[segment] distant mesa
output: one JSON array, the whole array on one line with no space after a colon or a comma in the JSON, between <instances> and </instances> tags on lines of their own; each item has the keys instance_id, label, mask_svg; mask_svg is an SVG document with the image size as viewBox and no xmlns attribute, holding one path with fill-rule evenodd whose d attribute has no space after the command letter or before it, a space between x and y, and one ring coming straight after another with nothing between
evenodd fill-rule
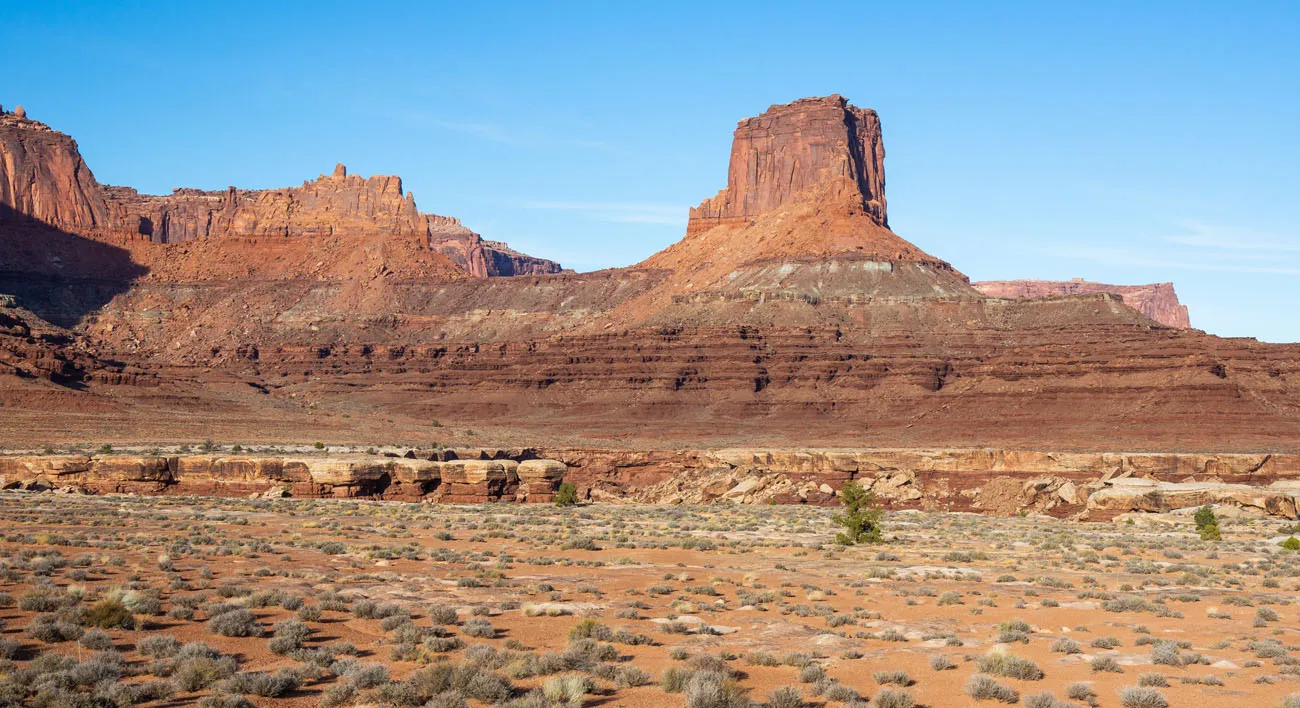
<instances>
[{"instance_id":1,"label":"distant mesa","mask_svg":"<svg viewBox=\"0 0 1300 708\"><path fill-rule=\"evenodd\" d=\"M1120 296L1126 304L1153 320L1165 326L1181 329L1191 329L1188 307L1179 302L1173 283L1160 283L1131 286L1112 285L1092 282L1081 279L1066 281L1021 280L976 282L972 285L986 296L1000 298L1033 298L1080 294L1111 293Z\"/></svg>"}]
</instances>

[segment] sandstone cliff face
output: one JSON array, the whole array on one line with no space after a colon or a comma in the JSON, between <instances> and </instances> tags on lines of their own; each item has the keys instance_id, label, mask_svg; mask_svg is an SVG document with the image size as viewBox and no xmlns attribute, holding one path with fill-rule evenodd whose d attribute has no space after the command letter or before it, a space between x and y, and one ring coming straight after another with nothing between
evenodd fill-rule
<instances>
[{"instance_id":1,"label":"sandstone cliff face","mask_svg":"<svg viewBox=\"0 0 1300 708\"><path fill-rule=\"evenodd\" d=\"M801 199L811 198L810 190L831 183L853 196L858 205L880 226L888 226L885 199L884 150L879 119L874 111L849 105L845 98L834 95L822 98L801 99L788 104L773 106L760 116L741 121L735 131L726 188L691 211L687 233L693 233L722 224L743 221Z\"/></svg>"},{"instance_id":2,"label":"sandstone cliff face","mask_svg":"<svg viewBox=\"0 0 1300 708\"><path fill-rule=\"evenodd\" d=\"M1191 328L1188 308L1180 303L1172 283L1161 283L1132 286L1118 286L1075 279L1070 281L1017 280L1011 281L990 281L973 283L973 287L989 297L1004 298L1036 298L1076 294L1113 293L1123 298L1124 302L1149 318L1166 326L1184 329Z\"/></svg>"},{"instance_id":3,"label":"sandstone cliff face","mask_svg":"<svg viewBox=\"0 0 1300 708\"><path fill-rule=\"evenodd\" d=\"M332 173L291 188L260 190L219 190L178 189L166 196L145 195L131 188L100 185L80 156L75 141L39 122L0 112L0 221L10 254L0 258L0 270L26 270L78 276L135 277L141 274L123 266L106 267L56 244L36 243L59 239L50 230L124 248L141 266L164 261L175 274L203 269L174 262L187 254L182 251L162 255L142 244L165 245L234 239L261 243L273 239L303 239L304 262L318 245L328 251L331 238L358 238L358 249L373 241L407 240L420 248L403 248L401 255L427 264L390 263L389 270L427 277L463 270L477 276L548 274L561 271L557 263L517 253L503 244L484 240L449 217L421 213L399 177L378 175L367 178L349 174L341 163ZM245 245L207 246L202 249L207 257L247 263L245 276L293 277L282 268L263 269L261 265L282 255L268 251L261 258ZM20 229L25 232L20 240L13 235Z\"/></svg>"},{"instance_id":4,"label":"sandstone cliff face","mask_svg":"<svg viewBox=\"0 0 1300 708\"><path fill-rule=\"evenodd\" d=\"M68 231L84 232L103 227L108 219L98 183L80 155L76 143L67 135L57 132L38 122L6 113L0 113L0 225L13 225L23 219L30 219Z\"/></svg>"}]
</instances>

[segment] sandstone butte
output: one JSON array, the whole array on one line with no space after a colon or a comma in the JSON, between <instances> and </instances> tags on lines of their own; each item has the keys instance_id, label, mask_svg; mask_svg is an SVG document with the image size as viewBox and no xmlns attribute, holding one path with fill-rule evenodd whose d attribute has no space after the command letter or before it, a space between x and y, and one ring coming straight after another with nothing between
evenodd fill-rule
<instances>
[{"instance_id":1,"label":"sandstone butte","mask_svg":"<svg viewBox=\"0 0 1300 708\"><path fill-rule=\"evenodd\" d=\"M0 445L220 440L248 443L320 440L361 443L476 440L534 450L516 459L558 459L591 495L654 487L661 498L736 497L818 501L850 475L873 475L902 490L908 472L928 490L914 504L949 493L953 505L981 508L967 492L1005 477L1005 495L1056 495L1069 510L1085 508L1073 488L1097 478L1105 464L1052 464L1066 455L1167 455L1141 476L1170 484L1271 484L1295 475L1300 442L1300 346L1220 338L1187 328L1186 314L1165 285L1125 288L1087 284L973 284L957 269L892 232L886 210L882 131L877 115L831 95L773 107L737 126L725 188L690 212L685 238L632 267L576 275L480 238L451 218L422 213L396 177L360 178L340 168L300 187L272 190L178 191L162 198L98 184L70 138L26 117L0 115L0 303ZM870 450L997 451L1001 463L965 452L940 481L913 461L873 462ZM790 448L853 450L854 462L807 462L818 478L789 477L804 464ZM777 450L775 463L722 464L711 455L720 449ZM1246 455L1231 464L1192 463L1201 455Z\"/></svg>"}]
</instances>

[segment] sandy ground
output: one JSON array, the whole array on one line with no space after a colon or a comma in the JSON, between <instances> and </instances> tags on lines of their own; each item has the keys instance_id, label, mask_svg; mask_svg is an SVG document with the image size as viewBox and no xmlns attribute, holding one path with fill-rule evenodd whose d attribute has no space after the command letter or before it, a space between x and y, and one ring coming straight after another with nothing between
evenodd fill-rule
<instances>
[{"instance_id":1,"label":"sandy ground","mask_svg":"<svg viewBox=\"0 0 1300 708\"><path fill-rule=\"evenodd\" d=\"M399 681L424 665L391 657L397 638L380 620L355 616L365 599L404 606L416 628L431 628L430 607L456 608L461 649L425 655L430 662L466 663L474 645L489 644L501 654L565 652L572 629L586 618L626 635L613 636L614 668L636 666L650 674L648 686L624 687L592 667L559 673L594 675L585 705L685 706L683 693L666 693L657 681L668 668L692 668L705 655L722 656L752 700L763 702L779 687L798 686L807 705L842 705L836 683L855 689L864 699L882 692L875 672L905 670L908 694L921 706L977 705L962 687L990 651L1032 660L1045 675L1039 680L993 677L1025 696L1049 691L1064 701L1068 684L1086 682L1101 706L1120 706L1118 692L1149 672L1163 675L1169 686L1156 688L1174 706L1273 706L1300 689L1289 648L1298 642L1295 605L1300 556L1277 547L1278 522L1256 521L1227 526L1221 542L1201 542L1190 529L1172 531L1136 524L1079 524L1046 519L901 512L886 516L887 543L846 548L832 544L831 510L796 507L450 506L322 500L255 501L207 498L70 497L3 492L0 497L0 589L0 639L18 643L12 665L0 661L0 682L10 681L44 651L86 659L95 653L72 641L42 641L27 632L37 614L28 596L63 597L64 607L89 607L118 588L158 594L159 614L136 614L137 629L107 631L134 684L159 679L135 647L142 638L166 634L185 642L203 641L236 658L243 673L307 666L270 650L268 638L222 637L207 625L212 600L248 606L265 629L296 614L275 601L287 595L315 606L335 590L352 601L308 621L307 649L350 641L360 662L382 662ZM257 706L313 706L344 680L323 669L303 673L299 688L279 697L249 696ZM517 698L552 676L512 677L505 662L487 668L508 679ZM1153 648L1164 641L1180 642L1178 666L1153 663ZM217 684L148 705L194 705L220 688ZM496 630L491 638L467 636L466 627L479 614ZM807 663L819 664L831 680L800 682ZM1089 661L1108 656L1118 661L1120 672L1094 671ZM199 607L189 620L166 616L184 603ZM1059 651L1062 637L1078 642L1077 654ZM937 671L930 662L942 655L956 667ZM1109 649L1092 645L1100 637L1116 640ZM1128 597L1129 609L1106 608ZM538 607L562 614L531 616Z\"/></svg>"}]
</instances>

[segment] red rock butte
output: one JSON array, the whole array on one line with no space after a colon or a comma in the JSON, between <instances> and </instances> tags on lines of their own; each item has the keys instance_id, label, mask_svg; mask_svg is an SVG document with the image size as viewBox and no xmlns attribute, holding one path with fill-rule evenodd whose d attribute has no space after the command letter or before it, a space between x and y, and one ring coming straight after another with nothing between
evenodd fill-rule
<instances>
[{"instance_id":1,"label":"red rock butte","mask_svg":"<svg viewBox=\"0 0 1300 708\"><path fill-rule=\"evenodd\" d=\"M830 184L852 195L877 225L888 227L885 194L884 151L880 122L875 111L854 107L838 94L822 98L811 98L774 106L758 117L742 120L735 131L726 188L690 211L688 235L726 223L744 223L787 204L827 196L821 189Z\"/></svg>"},{"instance_id":2,"label":"red rock butte","mask_svg":"<svg viewBox=\"0 0 1300 708\"><path fill-rule=\"evenodd\" d=\"M495 445L569 446L568 464L581 466L582 450L784 446L1244 452L1270 454L1300 447L1300 346L1218 338L1189 329L1171 288L1094 285L972 285L960 271L892 232L886 214L883 137L876 114L832 95L772 107L736 129L725 189L693 210L685 238L634 266L577 275L482 238L451 217L422 212L396 176L352 176L342 167L296 187L266 190L188 190L157 197L97 183L71 138L23 116L0 114L0 354L1 445L94 440L356 440L487 434ZM614 477L643 458L592 452ZM656 475L669 468L674 452L656 456Z\"/></svg>"}]
</instances>

